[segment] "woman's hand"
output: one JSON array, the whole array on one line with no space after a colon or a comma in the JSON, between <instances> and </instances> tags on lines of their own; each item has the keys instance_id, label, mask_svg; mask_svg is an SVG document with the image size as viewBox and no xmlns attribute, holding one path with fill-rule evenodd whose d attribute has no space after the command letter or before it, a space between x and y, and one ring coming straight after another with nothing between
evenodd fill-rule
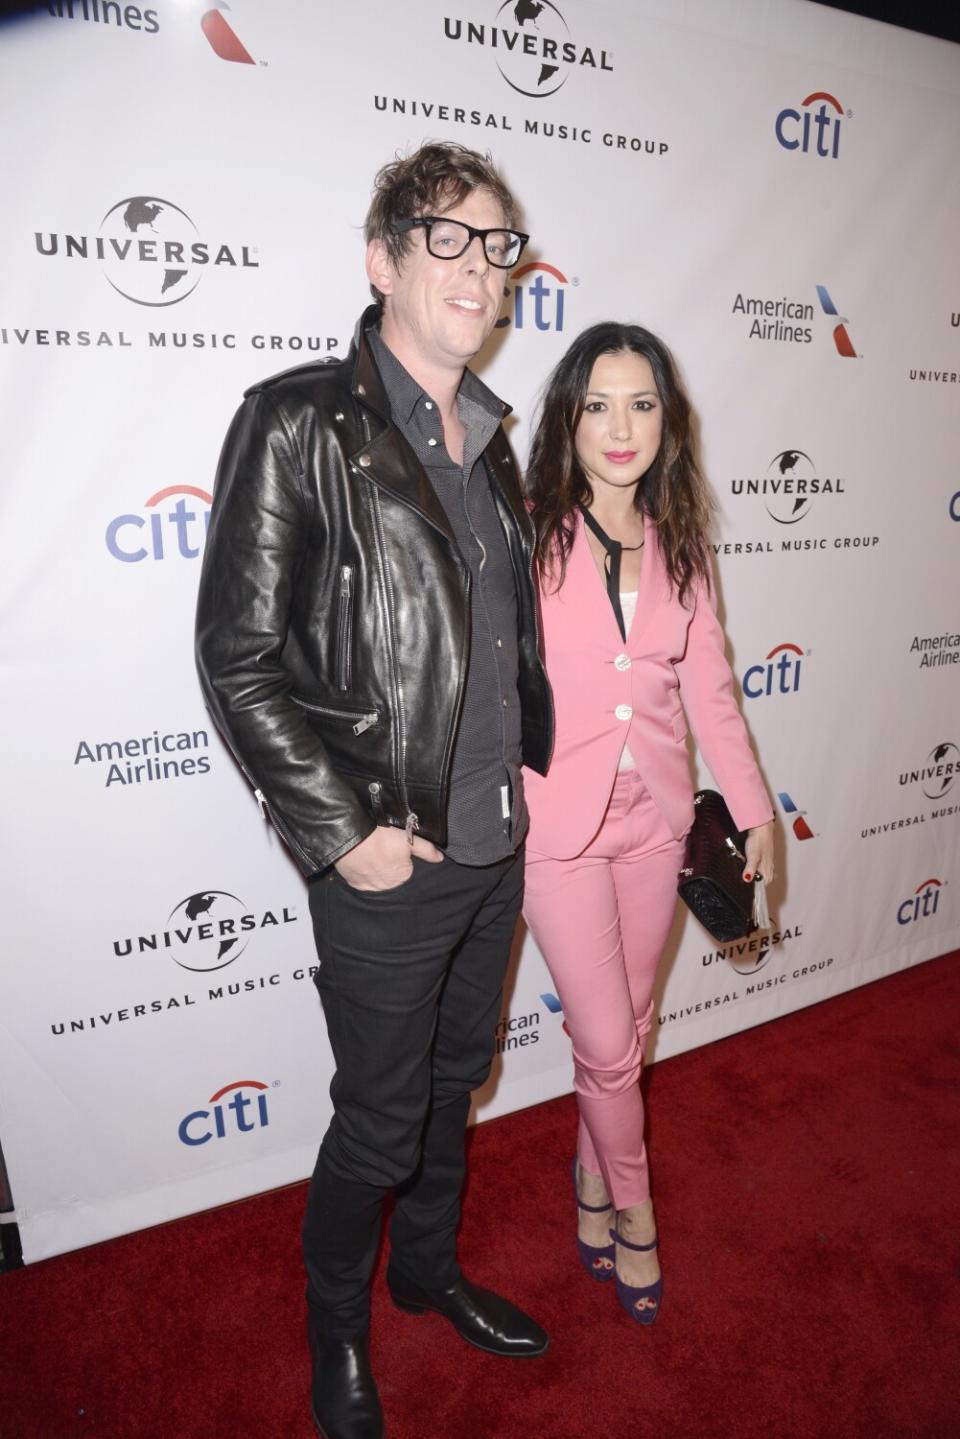
<instances>
[{"instance_id":1,"label":"woman's hand","mask_svg":"<svg viewBox=\"0 0 960 1439\"><path fill-rule=\"evenodd\" d=\"M769 885L775 877L774 848L774 821L772 820L748 831L746 845L746 857L747 861L743 874L744 882L750 882L759 874Z\"/></svg>"}]
</instances>

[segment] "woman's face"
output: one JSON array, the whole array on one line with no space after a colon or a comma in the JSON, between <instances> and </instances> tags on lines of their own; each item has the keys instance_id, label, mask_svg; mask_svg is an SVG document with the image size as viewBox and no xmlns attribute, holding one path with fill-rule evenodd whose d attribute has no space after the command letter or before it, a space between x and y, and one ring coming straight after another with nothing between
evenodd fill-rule
<instances>
[{"instance_id":1,"label":"woman's face","mask_svg":"<svg viewBox=\"0 0 960 1439\"><path fill-rule=\"evenodd\" d=\"M662 430L662 407L650 362L631 350L598 356L589 378L584 410L575 434L575 453L598 499L606 487L622 490L634 487L654 462L660 446Z\"/></svg>"}]
</instances>

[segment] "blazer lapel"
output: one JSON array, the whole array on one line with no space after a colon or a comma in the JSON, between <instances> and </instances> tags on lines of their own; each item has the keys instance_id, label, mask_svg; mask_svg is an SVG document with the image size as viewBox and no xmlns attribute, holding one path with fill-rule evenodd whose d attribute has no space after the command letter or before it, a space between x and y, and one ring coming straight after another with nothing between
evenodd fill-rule
<instances>
[{"instance_id":1,"label":"blazer lapel","mask_svg":"<svg viewBox=\"0 0 960 1439\"><path fill-rule=\"evenodd\" d=\"M656 524L649 515L644 513L644 530L645 538L635 620L631 633L632 638L638 637L641 630L649 620L656 590L655 577L663 574L662 558L659 549L658 534Z\"/></svg>"},{"instance_id":2,"label":"blazer lapel","mask_svg":"<svg viewBox=\"0 0 960 1439\"><path fill-rule=\"evenodd\" d=\"M620 650L625 645L603 580L596 565L588 543L585 523L578 511L576 518L576 531L568 565L575 567L578 586L583 594L591 597L591 609L600 608L604 617L603 622ZM635 645L645 625L649 622L658 586L655 581L663 576L663 564L659 549L656 525L649 515L644 514L644 547L635 618L625 640L628 649Z\"/></svg>"},{"instance_id":3,"label":"blazer lapel","mask_svg":"<svg viewBox=\"0 0 960 1439\"><path fill-rule=\"evenodd\" d=\"M589 604L589 614L601 613L603 617L602 623L608 640L616 645L618 650L622 649L624 643L603 579L598 570L588 543L586 525L578 510L575 516L576 529L573 544L568 561L568 569L575 568L578 586ZM587 621L592 629L592 619Z\"/></svg>"}]
</instances>

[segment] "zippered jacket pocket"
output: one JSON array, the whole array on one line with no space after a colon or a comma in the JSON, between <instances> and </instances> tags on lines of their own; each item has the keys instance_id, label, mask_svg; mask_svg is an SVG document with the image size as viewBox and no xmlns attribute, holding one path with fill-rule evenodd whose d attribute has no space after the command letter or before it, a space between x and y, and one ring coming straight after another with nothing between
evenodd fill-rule
<instances>
[{"instance_id":1,"label":"zippered jacket pocket","mask_svg":"<svg viewBox=\"0 0 960 1439\"><path fill-rule=\"evenodd\" d=\"M338 592L338 608L336 638L336 677L338 690L343 694L351 690L353 610L353 572L350 565L342 565L340 569Z\"/></svg>"},{"instance_id":2,"label":"zippered jacket pocket","mask_svg":"<svg viewBox=\"0 0 960 1439\"><path fill-rule=\"evenodd\" d=\"M345 709L313 703L295 695L290 695L291 700L306 711L334 719L352 723L354 735L359 736L379 722L380 716L379 711L373 710L364 712L357 709Z\"/></svg>"}]
</instances>

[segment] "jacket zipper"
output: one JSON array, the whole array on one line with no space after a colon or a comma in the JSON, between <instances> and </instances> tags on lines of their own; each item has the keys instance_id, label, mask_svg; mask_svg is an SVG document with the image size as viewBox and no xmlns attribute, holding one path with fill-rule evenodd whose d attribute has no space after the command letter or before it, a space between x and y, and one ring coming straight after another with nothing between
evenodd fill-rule
<instances>
[{"instance_id":1,"label":"jacket zipper","mask_svg":"<svg viewBox=\"0 0 960 1439\"><path fill-rule=\"evenodd\" d=\"M257 786L251 774L241 762L237 759L239 767L250 785L261 816L265 821L269 822L280 835L291 851L312 868L316 865L314 860L292 837L288 832L285 826L279 823L262 790Z\"/></svg>"},{"instance_id":2,"label":"jacket zipper","mask_svg":"<svg viewBox=\"0 0 960 1439\"><path fill-rule=\"evenodd\" d=\"M312 703L295 696L291 696L296 704L309 711L348 721L354 721L353 730L356 735L360 735L377 723L380 717L378 711L372 711L364 713L326 706Z\"/></svg>"},{"instance_id":3,"label":"jacket zipper","mask_svg":"<svg viewBox=\"0 0 960 1439\"><path fill-rule=\"evenodd\" d=\"M371 504L377 547L377 556L381 583L386 600L387 634L396 703L398 742L398 781L402 803L406 812L405 831L408 841L412 844L413 834L420 827L418 818L411 808L405 779L406 733L403 690L397 662L393 598L386 562L385 544L378 497L374 493Z\"/></svg>"},{"instance_id":4,"label":"jacket zipper","mask_svg":"<svg viewBox=\"0 0 960 1439\"><path fill-rule=\"evenodd\" d=\"M466 627L464 655L456 703L454 709L441 762L440 777L441 793L446 793L449 777L449 770L454 742L462 711L465 694L465 682L471 650L471 632L469 622ZM472 587L472 578L468 570L465 577L466 581L465 597L466 601L466 614L470 614Z\"/></svg>"},{"instance_id":5,"label":"jacket zipper","mask_svg":"<svg viewBox=\"0 0 960 1439\"><path fill-rule=\"evenodd\" d=\"M315 864L313 857L307 854L292 838L284 825L280 824L261 789L255 787L254 795L261 817L272 825L295 855L299 855L312 869ZM251 777L247 775L248 781L253 784Z\"/></svg>"},{"instance_id":6,"label":"jacket zipper","mask_svg":"<svg viewBox=\"0 0 960 1439\"><path fill-rule=\"evenodd\" d=\"M340 574L337 643L337 671L338 689L342 692L348 692L351 687L352 615L352 568L348 565L342 565Z\"/></svg>"}]
</instances>

